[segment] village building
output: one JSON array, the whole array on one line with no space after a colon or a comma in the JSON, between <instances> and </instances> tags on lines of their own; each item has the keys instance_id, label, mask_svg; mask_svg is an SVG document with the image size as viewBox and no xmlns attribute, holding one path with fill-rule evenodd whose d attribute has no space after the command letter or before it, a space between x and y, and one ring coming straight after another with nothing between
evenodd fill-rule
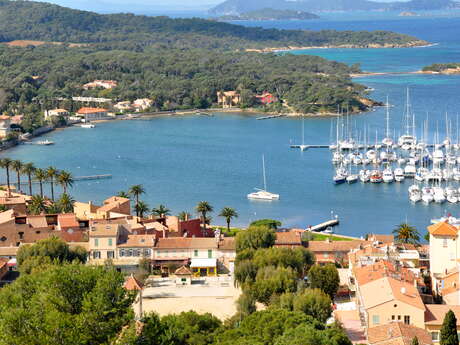
<instances>
[{"instance_id":1,"label":"village building","mask_svg":"<svg viewBox=\"0 0 460 345\"><path fill-rule=\"evenodd\" d=\"M99 224L96 223L90 227L89 234L89 262L93 264L102 264L107 260L112 260L116 259L116 255L117 245L122 242L125 242L129 232L120 224L109 224L105 223Z\"/></svg>"},{"instance_id":2,"label":"village building","mask_svg":"<svg viewBox=\"0 0 460 345\"><path fill-rule=\"evenodd\" d=\"M45 118L45 120L48 120L55 117L68 117L70 114L70 112L64 109L53 109L51 110L47 110L44 112Z\"/></svg>"},{"instance_id":3,"label":"village building","mask_svg":"<svg viewBox=\"0 0 460 345\"><path fill-rule=\"evenodd\" d=\"M25 215L27 211L27 206L31 199L30 196L10 191L4 190L0 190L0 205L4 206L7 210L13 210L16 214L20 214Z\"/></svg>"},{"instance_id":4,"label":"village building","mask_svg":"<svg viewBox=\"0 0 460 345\"><path fill-rule=\"evenodd\" d=\"M74 206L74 210L76 217L80 220L103 219L110 219L115 214L123 216L130 215L131 213L130 201L128 198L124 198L115 196L105 200L102 206L94 205L91 201L87 203L75 202Z\"/></svg>"},{"instance_id":5,"label":"village building","mask_svg":"<svg viewBox=\"0 0 460 345\"><path fill-rule=\"evenodd\" d=\"M110 89L114 88L118 86L118 82L113 80L94 80L94 81L83 85L83 89L85 89L85 90L97 88Z\"/></svg>"},{"instance_id":6,"label":"village building","mask_svg":"<svg viewBox=\"0 0 460 345\"><path fill-rule=\"evenodd\" d=\"M271 93L267 92L264 92L263 94L255 96L256 100L259 104L266 105L268 105L274 103L278 101L278 98Z\"/></svg>"},{"instance_id":7,"label":"village building","mask_svg":"<svg viewBox=\"0 0 460 345\"><path fill-rule=\"evenodd\" d=\"M334 264L336 263L342 266L348 266L348 253L352 250L358 248L367 242L359 240L345 241L333 241L327 240L325 241L309 241L307 247L315 256L316 263L323 265L331 263Z\"/></svg>"},{"instance_id":8,"label":"village building","mask_svg":"<svg viewBox=\"0 0 460 345\"><path fill-rule=\"evenodd\" d=\"M302 234L301 232L293 231L290 231L286 232L276 232L275 248L276 247L282 247L293 248L300 247L304 247L308 244L306 242L302 240Z\"/></svg>"},{"instance_id":9,"label":"village building","mask_svg":"<svg viewBox=\"0 0 460 345\"><path fill-rule=\"evenodd\" d=\"M114 105L114 109L120 112L130 111L133 110L133 107L130 101L125 101L121 102L118 102L118 103Z\"/></svg>"},{"instance_id":10,"label":"village building","mask_svg":"<svg viewBox=\"0 0 460 345\"><path fill-rule=\"evenodd\" d=\"M0 118L0 139L8 137L8 136L11 132L11 117L6 115L1 115Z\"/></svg>"},{"instance_id":11,"label":"village building","mask_svg":"<svg viewBox=\"0 0 460 345\"><path fill-rule=\"evenodd\" d=\"M228 91L224 92L218 92L217 95L218 101L218 105L225 109L225 108L229 108L236 107L241 103L241 95L236 91Z\"/></svg>"},{"instance_id":12,"label":"village building","mask_svg":"<svg viewBox=\"0 0 460 345\"><path fill-rule=\"evenodd\" d=\"M108 117L108 110L104 108L83 107L78 110L76 114L81 117L86 121L100 120Z\"/></svg>"},{"instance_id":13,"label":"village building","mask_svg":"<svg viewBox=\"0 0 460 345\"><path fill-rule=\"evenodd\" d=\"M144 98L140 99L136 99L133 103L132 105L136 111L137 112L141 112L146 110L150 108L153 104L153 100L147 98Z\"/></svg>"},{"instance_id":14,"label":"village building","mask_svg":"<svg viewBox=\"0 0 460 345\"><path fill-rule=\"evenodd\" d=\"M401 322L395 322L370 328L369 328L367 332L368 345L410 345L415 337L418 339L419 345L429 345L433 344L430 333L424 329L410 325L405 324Z\"/></svg>"},{"instance_id":15,"label":"village building","mask_svg":"<svg viewBox=\"0 0 460 345\"><path fill-rule=\"evenodd\" d=\"M145 259L149 260L149 263L153 258L153 249L155 245L156 237L155 235L138 235L128 234L126 240L126 241L118 244L117 247L116 257L114 261L114 264L119 267L123 267L124 270L135 270L139 265L140 260Z\"/></svg>"},{"instance_id":16,"label":"village building","mask_svg":"<svg viewBox=\"0 0 460 345\"><path fill-rule=\"evenodd\" d=\"M425 328L431 335L432 340L434 344L438 344L440 340L440 332L445 316L449 310L453 311L457 319L457 332L460 332L460 305L452 305L430 304L426 304L425 321Z\"/></svg>"}]
</instances>

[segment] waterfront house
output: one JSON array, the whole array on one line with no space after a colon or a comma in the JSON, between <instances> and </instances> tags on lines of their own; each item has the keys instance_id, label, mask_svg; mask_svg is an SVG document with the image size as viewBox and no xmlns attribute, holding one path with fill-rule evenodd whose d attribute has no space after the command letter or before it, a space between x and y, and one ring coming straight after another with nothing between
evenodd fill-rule
<instances>
[{"instance_id":1,"label":"waterfront house","mask_svg":"<svg viewBox=\"0 0 460 345\"><path fill-rule=\"evenodd\" d=\"M186 219L182 221L176 216L166 216L166 225L169 230L169 237L214 237L214 232L210 229L202 230L201 219Z\"/></svg>"},{"instance_id":2,"label":"waterfront house","mask_svg":"<svg viewBox=\"0 0 460 345\"><path fill-rule=\"evenodd\" d=\"M457 332L460 332L460 305L448 305L430 304L426 304L425 321L425 328L431 335L432 340L434 344L438 344L440 340L440 331L446 314L449 310L453 311L457 319Z\"/></svg>"},{"instance_id":3,"label":"waterfront house","mask_svg":"<svg viewBox=\"0 0 460 345\"><path fill-rule=\"evenodd\" d=\"M415 337L418 339L419 345L429 345L433 344L430 333L424 329L410 325L405 324L401 322L392 323L374 327L368 329L367 334L368 345L409 345Z\"/></svg>"},{"instance_id":4,"label":"waterfront house","mask_svg":"<svg viewBox=\"0 0 460 345\"><path fill-rule=\"evenodd\" d=\"M118 86L118 82L113 80L95 80L93 81L83 85L83 89L85 89L85 90L97 88L110 89L114 88Z\"/></svg>"},{"instance_id":5,"label":"waterfront house","mask_svg":"<svg viewBox=\"0 0 460 345\"><path fill-rule=\"evenodd\" d=\"M108 117L108 110L104 108L103 108L82 107L84 108L80 108L77 112L77 115L83 118L87 121L99 120L104 119Z\"/></svg>"},{"instance_id":6,"label":"waterfront house","mask_svg":"<svg viewBox=\"0 0 460 345\"><path fill-rule=\"evenodd\" d=\"M129 234L124 242L119 243L117 246L116 259L115 257L114 263L117 267L121 267L125 270L136 270L139 265L140 260L145 259L151 261L153 258L153 249L155 245L156 237L155 235L139 235Z\"/></svg>"},{"instance_id":7,"label":"waterfront house","mask_svg":"<svg viewBox=\"0 0 460 345\"><path fill-rule=\"evenodd\" d=\"M114 109L120 112L129 111L133 110L133 107L130 101L125 101L121 102L118 102L118 103L114 105Z\"/></svg>"},{"instance_id":8,"label":"waterfront house","mask_svg":"<svg viewBox=\"0 0 460 345\"><path fill-rule=\"evenodd\" d=\"M304 247L308 244L302 240L302 233L295 231L289 231L287 232L276 232L275 248L276 247L287 247L289 248Z\"/></svg>"},{"instance_id":9,"label":"waterfront house","mask_svg":"<svg viewBox=\"0 0 460 345\"><path fill-rule=\"evenodd\" d=\"M278 98L271 93L267 92L264 92L263 94L255 96L257 102L262 105L268 105L278 101Z\"/></svg>"},{"instance_id":10,"label":"waterfront house","mask_svg":"<svg viewBox=\"0 0 460 345\"><path fill-rule=\"evenodd\" d=\"M1 115L0 118L0 139L8 137L8 136L11 132L11 117L6 115Z\"/></svg>"},{"instance_id":11,"label":"waterfront house","mask_svg":"<svg viewBox=\"0 0 460 345\"><path fill-rule=\"evenodd\" d=\"M230 108L235 107L239 105L241 101L241 95L236 91L228 91L224 92L219 92L217 93L218 105L225 109L226 108Z\"/></svg>"},{"instance_id":12,"label":"waterfront house","mask_svg":"<svg viewBox=\"0 0 460 345\"><path fill-rule=\"evenodd\" d=\"M368 282L362 285L358 285L357 292L359 306L362 317L368 328L382 325L394 322L404 322L404 324L413 325L420 328L424 328L424 317L425 307L417 289L413 284L404 281L400 281L392 277L387 276L379 279Z\"/></svg>"},{"instance_id":13,"label":"waterfront house","mask_svg":"<svg viewBox=\"0 0 460 345\"><path fill-rule=\"evenodd\" d=\"M48 120L54 117L67 117L71 114L65 109L54 109L50 110L46 110L44 113L45 117L45 120Z\"/></svg>"},{"instance_id":14,"label":"waterfront house","mask_svg":"<svg viewBox=\"0 0 460 345\"><path fill-rule=\"evenodd\" d=\"M142 98L144 99L137 99L133 102L133 106L137 113L138 112L144 111L148 109L152 106L153 102L152 100L147 98Z\"/></svg>"}]
</instances>

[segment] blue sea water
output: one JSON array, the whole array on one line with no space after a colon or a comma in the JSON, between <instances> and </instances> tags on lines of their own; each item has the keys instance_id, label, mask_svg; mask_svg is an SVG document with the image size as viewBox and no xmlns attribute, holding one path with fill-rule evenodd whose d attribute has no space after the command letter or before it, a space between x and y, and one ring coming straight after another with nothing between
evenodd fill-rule
<instances>
[{"instance_id":1,"label":"blue sea water","mask_svg":"<svg viewBox=\"0 0 460 345\"><path fill-rule=\"evenodd\" d=\"M289 148L289 144L300 142L302 119L288 118L263 121L240 114L216 114L215 117L186 116L182 117L163 117L150 120L122 121L100 124L94 129L71 128L45 136L57 144L49 147L26 145L15 148L5 154L12 158L35 162L36 166L46 167L50 165L69 170L76 176L99 174L114 174L111 180L77 182L70 193L78 200L100 202L107 197L134 184L143 184L148 192L143 198L151 207L164 203L175 213L185 210L191 212L198 201L206 200L215 206L214 223L225 224L216 214L223 206L236 207L240 216L234 223L240 226L259 218L279 218L285 226L303 227L329 219L331 210L341 218L340 233L359 236L369 232L388 233L399 223L406 220L419 228L423 233L431 218L441 216L446 212L459 213L460 205L410 205L407 196L407 189L411 182L388 185L365 185L361 184L334 186L331 182L333 171L328 150L312 149L302 153ZM404 49L348 49L310 50L295 53L317 55L351 64L360 62L364 71L410 72L435 62L460 61L460 17L440 13L433 17L403 18L381 14L344 16L339 14L318 21L272 22L244 23L268 27L313 29L390 30L407 33L438 44L432 47ZM356 81L375 89L371 97L383 101L388 95L392 104L391 125L398 133L401 128L405 89L410 87L418 123L429 118L431 139L437 126L443 139L446 111L454 124L454 133L459 102L460 76L443 76L403 74L360 78ZM328 144L333 136L334 118L315 118L305 120L306 143L317 144ZM250 202L245 196L255 188L262 185L261 157L265 153L269 190L281 194L281 200L276 202ZM351 125L359 129L368 128L371 133L378 129L382 139L384 124L384 108L376 111L351 117Z\"/></svg>"}]
</instances>

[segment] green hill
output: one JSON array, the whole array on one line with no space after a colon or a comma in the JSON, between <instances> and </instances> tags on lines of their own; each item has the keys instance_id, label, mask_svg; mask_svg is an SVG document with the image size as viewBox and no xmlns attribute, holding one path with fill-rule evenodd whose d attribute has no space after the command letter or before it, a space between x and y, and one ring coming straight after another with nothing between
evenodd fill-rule
<instances>
[{"instance_id":1,"label":"green hill","mask_svg":"<svg viewBox=\"0 0 460 345\"><path fill-rule=\"evenodd\" d=\"M235 15L225 16L218 18L221 20L304 20L317 19L320 17L311 13L302 11L282 10L278 10L270 8L264 8L264 9L253 11L247 12L240 15Z\"/></svg>"}]
</instances>

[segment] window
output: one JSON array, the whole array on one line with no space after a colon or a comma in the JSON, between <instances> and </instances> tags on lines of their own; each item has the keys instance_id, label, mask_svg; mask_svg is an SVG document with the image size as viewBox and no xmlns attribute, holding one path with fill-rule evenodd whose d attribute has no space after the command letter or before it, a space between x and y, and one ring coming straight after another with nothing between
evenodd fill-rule
<instances>
[{"instance_id":1,"label":"window","mask_svg":"<svg viewBox=\"0 0 460 345\"><path fill-rule=\"evenodd\" d=\"M108 246L112 246L113 245L113 241L112 238L109 238L108 241Z\"/></svg>"},{"instance_id":2,"label":"window","mask_svg":"<svg viewBox=\"0 0 460 345\"><path fill-rule=\"evenodd\" d=\"M448 245L447 244L447 239L443 239L443 246L445 249Z\"/></svg>"},{"instance_id":3,"label":"window","mask_svg":"<svg viewBox=\"0 0 460 345\"><path fill-rule=\"evenodd\" d=\"M140 256L140 250L137 250L137 249L133 251L133 256L138 257Z\"/></svg>"},{"instance_id":4,"label":"window","mask_svg":"<svg viewBox=\"0 0 460 345\"><path fill-rule=\"evenodd\" d=\"M124 257L125 255L125 251L123 248L122 251L121 249L119 253L120 257Z\"/></svg>"},{"instance_id":5,"label":"window","mask_svg":"<svg viewBox=\"0 0 460 345\"><path fill-rule=\"evenodd\" d=\"M129 249L127 252L127 256L129 257L133 256L132 249Z\"/></svg>"},{"instance_id":6,"label":"window","mask_svg":"<svg viewBox=\"0 0 460 345\"><path fill-rule=\"evenodd\" d=\"M393 316L391 317L394 322L395 319L395 315L391 315Z\"/></svg>"},{"instance_id":7,"label":"window","mask_svg":"<svg viewBox=\"0 0 460 345\"><path fill-rule=\"evenodd\" d=\"M214 274L215 270L216 269L212 267L210 268L209 269L209 273L210 273Z\"/></svg>"},{"instance_id":8,"label":"window","mask_svg":"<svg viewBox=\"0 0 460 345\"><path fill-rule=\"evenodd\" d=\"M144 251L143 255L146 257L151 256L151 250L149 249L144 249Z\"/></svg>"},{"instance_id":9,"label":"window","mask_svg":"<svg viewBox=\"0 0 460 345\"><path fill-rule=\"evenodd\" d=\"M109 259L113 259L114 257L114 251L108 251L107 254L107 258Z\"/></svg>"},{"instance_id":10,"label":"window","mask_svg":"<svg viewBox=\"0 0 460 345\"><path fill-rule=\"evenodd\" d=\"M100 239L96 238L94 240L94 246L97 247L99 246L99 240Z\"/></svg>"},{"instance_id":11,"label":"window","mask_svg":"<svg viewBox=\"0 0 460 345\"><path fill-rule=\"evenodd\" d=\"M439 340L439 332L431 332L431 337L433 341L438 342Z\"/></svg>"},{"instance_id":12,"label":"window","mask_svg":"<svg viewBox=\"0 0 460 345\"><path fill-rule=\"evenodd\" d=\"M212 250L208 250L208 258L212 258Z\"/></svg>"},{"instance_id":13,"label":"window","mask_svg":"<svg viewBox=\"0 0 460 345\"><path fill-rule=\"evenodd\" d=\"M93 254L93 259L99 259L101 258L101 254L100 251L94 251Z\"/></svg>"},{"instance_id":14,"label":"window","mask_svg":"<svg viewBox=\"0 0 460 345\"><path fill-rule=\"evenodd\" d=\"M379 315L373 315L372 318L372 323L375 325L379 325L380 321L380 319Z\"/></svg>"},{"instance_id":15,"label":"window","mask_svg":"<svg viewBox=\"0 0 460 345\"><path fill-rule=\"evenodd\" d=\"M401 319L401 315L398 315L398 321L402 320Z\"/></svg>"},{"instance_id":16,"label":"window","mask_svg":"<svg viewBox=\"0 0 460 345\"><path fill-rule=\"evenodd\" d=\"M405 315L404 318L404 323L408 325L410 324L410 316L409 315Z\"/></svg>"},{"instance_id":17,"label":"window","mask_svg":"<svg viewBox=\"0 0 460 345\"><path fill-rule=\"evenodd\" d=\"M198 250L194 250L194 256L197 257L198 257Z\"/></svg>"}]
</instances>

